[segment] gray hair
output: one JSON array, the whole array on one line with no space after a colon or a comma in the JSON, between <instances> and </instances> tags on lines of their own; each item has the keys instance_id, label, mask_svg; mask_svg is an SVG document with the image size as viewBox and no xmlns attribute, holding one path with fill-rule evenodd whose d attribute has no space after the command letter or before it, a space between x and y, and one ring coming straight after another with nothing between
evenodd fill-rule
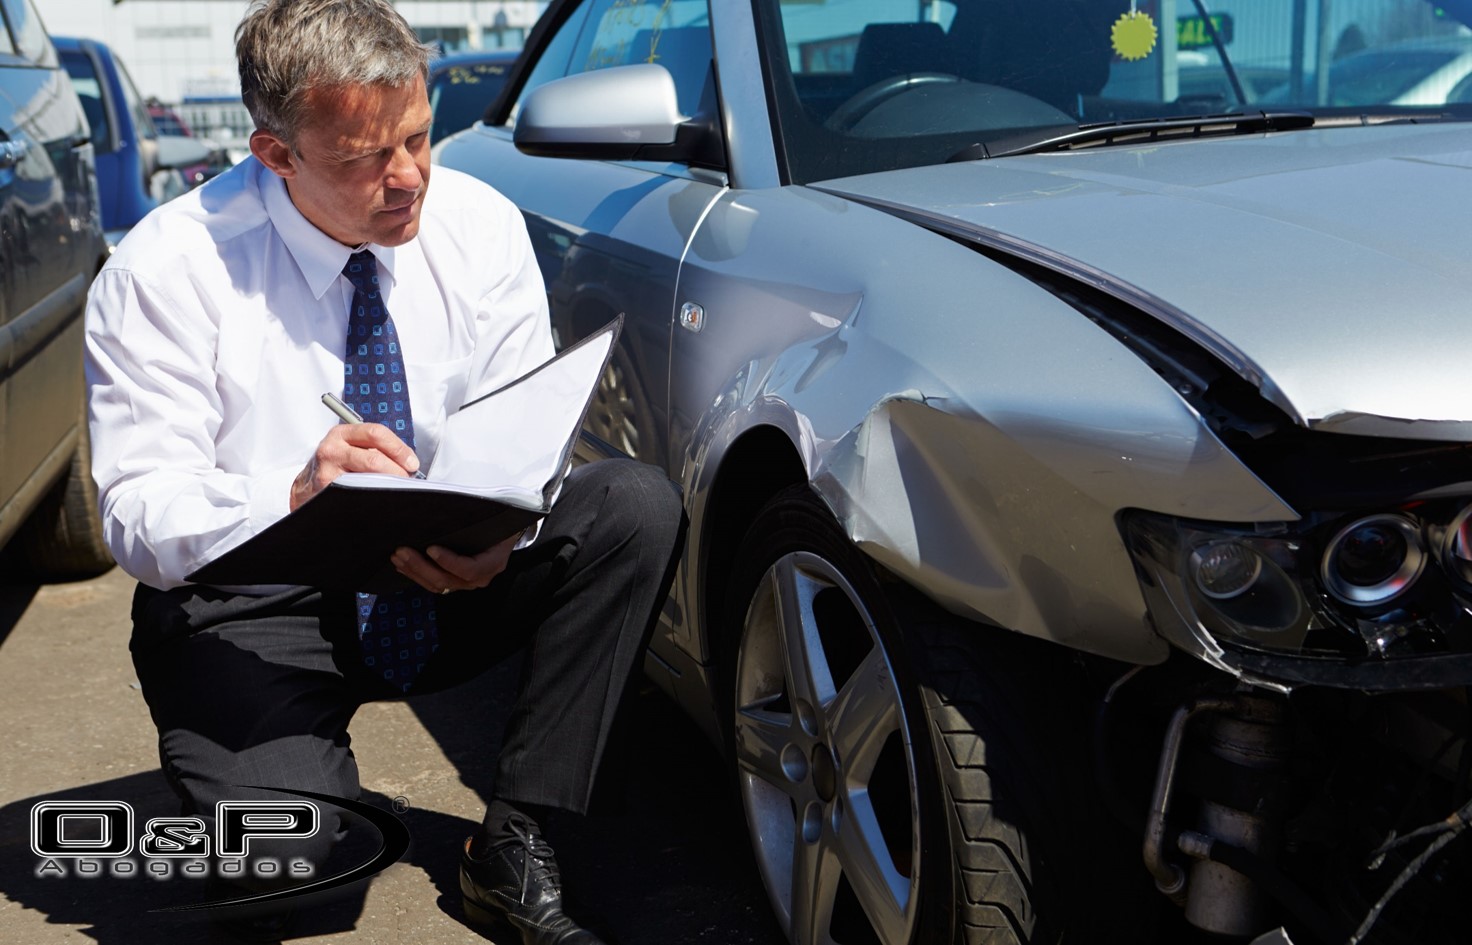
<instances>
[{"instance_id":1,"label":"gray hair","mask_svg":"<svg viewBox=\"0 0 1472 945\"><path fill-rule=\"evenodd\" d=\"M378 85L401 87L428 75L428 63L434 51L420 40L388 0L255 0L236 30L236 50L243 100L257 127L274 134L293 146L305 115L306 100L312 90L356 85Z\"/></svg>"}]
</instances>

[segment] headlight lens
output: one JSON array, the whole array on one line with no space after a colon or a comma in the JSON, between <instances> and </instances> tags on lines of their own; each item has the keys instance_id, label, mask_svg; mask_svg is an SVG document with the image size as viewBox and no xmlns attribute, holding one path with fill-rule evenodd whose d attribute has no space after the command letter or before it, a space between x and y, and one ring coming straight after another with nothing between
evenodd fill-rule
<instances>
[{"instance_id":1,"label":"headlight lens","mask_svg":"<svg viewBox=\"0 0 1472 945\"><path fill-rule=\"evenodd\" d=\"M1157 626L1174 628L1177 641L1186 636L1208 653L1234 648L1270 653L1362 659L1472 651L1472 502L1465 498L1408 504L1398 509L1314 515L1300 522L1241 525L1186 520L1133 510L1121 517L1127 544L1138 566L1144 593Z\"/></svg>"},{"instance_id":2,"label":"headlight lens","mask_svg":"<svg viewBox=\"0 0 1472 945\"><path fill-rule=\"evenodd\" d=\"M1352 605L1378 605L1392 600L1406 592L1420 575L1426 561L1420 527L1401 514L1378 514L1358 519L1341 529L1330 541L1322 559L1321 574L1327 591L1341 602Z\"/></svg>"},{"instance_id":3,"label":"headlight lens","mask_svg":"<svg viewBox=\"0 0 1472 945\"><path fill-rule=\"evenodd\" d=\"M1189 567L1194 579L1193 592L1203 598L1195 603L1195 609L1204 614L1209 627L1255 639L1272 638L1300 632L1305 617L1302 600L1288 575L1266 555L1268 549L1258 550L1245 540L1212 541L1191 552Z\"/></svg>"},{"instance_id":4,"label":"headlight lens","mask_svg":"<svg viewBox=\"0 0 1472 945\"><path fill-rule=\"evenodd\" d=\"M1442 546L1441 563L1443 568L1463 592L1472 593L1472 503L1468 503L1453 520L1444 535Z\"/></svg>"},{"instance_id":5,"label":"headlight lens","mask_svg":"<svg viewBox=\"0 0 1472 945\"><path fill-rule=\"evenodd\" d=\"M1209 543L1191 552L1190 569L1198 590L1213 600L1231 600L1248 592L1261 576L1263 557L1244 542L1235 540L1224 540Z\"/></svg>"}]
</instances>

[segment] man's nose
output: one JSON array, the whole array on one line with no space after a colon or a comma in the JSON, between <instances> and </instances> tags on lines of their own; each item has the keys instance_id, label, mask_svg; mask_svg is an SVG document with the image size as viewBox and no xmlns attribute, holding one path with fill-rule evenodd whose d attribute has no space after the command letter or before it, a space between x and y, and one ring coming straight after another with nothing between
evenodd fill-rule
<instances>
[{"instance_id":1,"label":"man's nose","mask_svg":"<svg viewBox=\"0 0 1472 945\"><path fill-rule=\"evenodd\" d=\"M395 149L389 165L385 183L390 189L403 190L416 190L423 184L423 176L413 153L407 147L400 147Z\"/></svg>"}]
</instances>

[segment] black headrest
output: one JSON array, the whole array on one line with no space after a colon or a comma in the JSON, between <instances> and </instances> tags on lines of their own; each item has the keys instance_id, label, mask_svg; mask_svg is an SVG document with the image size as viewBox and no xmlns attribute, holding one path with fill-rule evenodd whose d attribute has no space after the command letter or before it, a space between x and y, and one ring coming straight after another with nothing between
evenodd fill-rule
<instances>
[{"instance_id":1,"label":"black headrest","mask_svg":"<svg viewBox=\"0 0 1472 945\"><path fill-rule=\"evenodd\" d=\"M862 31L855 53L853 72L853 86L861 88L888 77L923 72L940 72L949 71L944 62L945 33L938 23L926 22L869 23Z\"/></svg>"}]
</instances>

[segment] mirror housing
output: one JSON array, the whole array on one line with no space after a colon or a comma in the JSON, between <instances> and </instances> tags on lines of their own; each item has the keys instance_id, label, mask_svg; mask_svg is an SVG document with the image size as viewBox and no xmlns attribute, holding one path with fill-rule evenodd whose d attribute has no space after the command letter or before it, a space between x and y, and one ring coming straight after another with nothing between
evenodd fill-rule
<instances>
[{"instance_id":1,"label":"mirror housing","mask_svg":"<svg viewBox=\"0 0 1472 945\"><path fill-rule=\"evenodd\" d=\"M528 155L606 160L640 160L676 162L721 167L720 147L711 147L715 132L709 122L689 118L680 112L675 86L669 71L659 64L642 63L565 76L533 89L524 99L512 134L516 148Z\"/></svg>"}]
</instances>

